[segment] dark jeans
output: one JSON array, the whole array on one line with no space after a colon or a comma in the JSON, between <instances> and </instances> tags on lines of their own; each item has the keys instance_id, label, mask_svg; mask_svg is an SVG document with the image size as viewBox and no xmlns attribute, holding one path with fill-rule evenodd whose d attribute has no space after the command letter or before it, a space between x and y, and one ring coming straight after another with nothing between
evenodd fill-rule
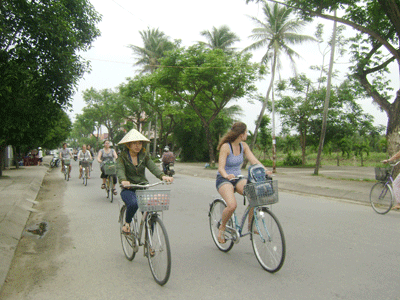
<instances>
[{"instance_id":1,"label":"dark jeans","mask_svg":"<svg viewBox=\"0 0 400 300\"><path fill-rule=\"evenodd\" d=\"M126 205L127 207L126 214L126 218L125 222L129 223L131 222L134 215L138 209L138 204L136 195L134 191L127 189L123 189L120 194L122 199Z\"/></svg>"}]
</instances>

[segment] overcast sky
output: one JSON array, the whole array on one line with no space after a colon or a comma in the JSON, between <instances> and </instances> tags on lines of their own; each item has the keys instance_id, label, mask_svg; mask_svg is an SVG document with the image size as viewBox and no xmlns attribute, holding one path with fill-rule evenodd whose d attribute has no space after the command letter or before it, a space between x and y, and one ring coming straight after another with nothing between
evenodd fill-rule
<instances>
[{"instance_id":1,"label":"overcast sky","mask_svg":"<svg viewBox=\"0 0 400 300\"><path fill-rule=\"evenodd\" d=\"M126 77L134 77L137 73L137 68L133 67L135 60L131 49L127 48L129 44L143 46L139 32L151 28L158 28L172 39L182 39L182 46L190 46L200 40L205 41L200 32L204 30L211 30L213 26L218 27L226 25L241 38L241 42L234 45L241 50L253 42L248 37L255 26L248 16L254 16L263 20L263 15L260 4L251 3L246 5L244 0L205 0L201 1L179 0L162 1L158 0L149 1L125 0L89 0L102 16L102 20L98 25L102 35L93 44L92 50L81 54L84 58L90 60L92 69L91 74L85 74L84 78L80 80L78 90L74 97L72 111L69 115L74 119L75 114L80 114L85 104L82 98L82 92L92 87L98 90L109 88L115 88L122 83L126 82ZM305 72L309 77L313 76L308 67L313 64L320 64L322 57L319 53L316 44L309 44L292 47L303 57L295 63L299 72ZM248 104L244 98L238 102L244 109L242 120L247 124L250 130L254 130L254 123L259 113L261 104ZM360 102L365 111L375 116L375 124L387 125L387 118L385 113L380 112L377 106L372 104L371 98ZM269 82L269 78L257 83L260 93L265 95ZM288 65L280 72L283 79L294 75ZM303 34L313 35L315 30L315 24L306 29ZM253 60L259 62L263 52L259 51L253 54ZM327 21L318 20L326 24L325 32L331 31L333 24ZM396 75L393 85L397 92L399 84L398 76ZM396 66L392 64L393 74L398 74L396 70ZM336 68L346 68L349 64L342 64ZM279 125L276 133L279 134Z\"/></svg>"}]
</instances>

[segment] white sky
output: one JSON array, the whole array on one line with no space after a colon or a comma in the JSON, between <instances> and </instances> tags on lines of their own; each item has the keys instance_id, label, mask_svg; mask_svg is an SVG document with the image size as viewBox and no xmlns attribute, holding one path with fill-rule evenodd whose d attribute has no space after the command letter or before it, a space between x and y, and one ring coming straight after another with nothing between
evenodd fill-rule
<instances>
[{"instance_id":1,"label":"white sky","mask_svg":"<svg viewBox=\"0 0 400 300\"><path fill-rule=\"evenodd\" d=\"M254 16L260 19L264 18L260 5L253 3L246 5L244 0L205 0L201 1L179 0L162 1L158 0L149 1L125 0L90 0L94 7L103 17L98 26L102 35L94 42L91 50L82 54L83 57L91 61L92 71L80 80L78 90L74 96L72 110L69 115L74 119L75 115L82 113L82 109L85 105L82 96L83 91L92 87L96 89L116 88L120 84L126 81L126 77L135 77L137 69L133 67L135 60L131 49L127 48L128 44L143 46L139 32L151 28L158 28L172 39L182 39L182 46L190 46L200 40L205 41L200 32L204 30L211 30L213 26L218 27L226 25L241 38L241 42L234 44L237 48L242 49L254 42L248 38L255 26L248 16ZM305 72L311 78L315 73L309 69L309 65L321 63L322 57L319 53L316 44L309 43L304 46L292 46L303 58L295 63L299 73ZM239 101L244 110L243 121L247 124L249 129L253 131L255 127L254 123L261 108L261 104L250 104L244 99ZM364 110L375 116L375 124L387 125L387 118L385 113L380 112L377 105L373 105L371 99L366 99L361 103ZM257 83L260 93L265 95L269 82L269 77ZM398 73L394 64L392 64L394 78L392 84L397 92L399 85ZM294 75L289 67L285 67L281 72L282 78L287 78ZM334 24L328 21L320 20L318 22L326 23L325 32L331 31ZM302 34L314 35L315 25L311 25ZM263 52L259 51L253 54L254 61L260 61ZM279 121L277 120L277 135L279 132ZM345 64L341 66L349 66Z\"/></svg>"}]
</instances>

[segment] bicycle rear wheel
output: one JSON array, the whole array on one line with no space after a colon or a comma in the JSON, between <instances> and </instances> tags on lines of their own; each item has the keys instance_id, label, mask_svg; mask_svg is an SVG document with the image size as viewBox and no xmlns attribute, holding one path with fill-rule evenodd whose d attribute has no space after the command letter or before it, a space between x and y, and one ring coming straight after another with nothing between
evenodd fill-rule
<instances>
[{"instance_id":1,"label":"bicycle rear wheel","mask_svg":"<svg viewBox=\"0 0 400 300\"><path fill-rule=\"evenodd\" d=\"M164 285L168 280L170 276L171 266L171 254L169 241L167 233L165 227L163 223L159 217L152 217L150 223L150 228L146 228L147 234L147 241L146 245L147 249L147 255L150 268L153 276L156 282L160 285Z\"/></svg>"},{"instance_id":2,"label":"bicycle rear wheel","mask_svg":"<svg viewBox=\"0 0 400 300\"><path fill-rule=\"evenodd\" d=\"M256 214L252 221L251 232L251 237L254 253L261 266L267 271L271 273L279 271L283 265L285 258L286 249L285 240L282 228L276 216L266 207L254 208Z\"/></svg>"},{"instance_id":3,"label":"bicycle rear wheel","mask_svg":"<svg viewBox=\"0 0 400 300\"><path fill-rule=\"evenodd\" d=\"M134 259L136 252L135 250L136 242L133 234L126 234L122 231L122 227L124 226L126 218L126 207L127 206L123 205L120 212L119 223L120 221L120 232L121 240L123 251L126 257L130 262ZM135 228L133 228L134 221L133 223L132 221L130 225L131 231L132 232L130 233L135 232Z\"/></svg>"},{"instance_id":4,"label":"bicycle rear wheel","mask_svg":"<svg viewBox=\"0 0 400 300\"><path fill-rule=\"evenodd\" d=\"M392 189L390 185L384 182L378 182L371 188L370 197L370 201L371 205L375 212L379 214L385 214L392 208L393 202L393 194Z\"/></svg>"},{"instance_id":5,"label":"bicycle rear wheel","mask_svg":"<svg viewBox=\"0 0 400 300\"><path fill-rule=\"evenodd\" d=\"M221 224L222 220L222 213L226 206L225 202L220 199L215 199L212 203L210 207L209 216L209 222L211 234L214 242L220 251L227 252L233 247L234 242L232 238L226 230L225 232L225 237L226 243L223 244L219 243L218 238L219 228ZM227 223L227 226L234 228L233 223L231 218Z\"/></svg>"}]
</instances>

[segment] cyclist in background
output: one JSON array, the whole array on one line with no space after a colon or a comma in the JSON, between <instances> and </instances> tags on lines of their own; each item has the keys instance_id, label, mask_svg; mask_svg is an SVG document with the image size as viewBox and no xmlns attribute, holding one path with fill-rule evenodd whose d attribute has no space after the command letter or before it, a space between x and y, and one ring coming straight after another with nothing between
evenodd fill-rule
<instances>
[{"instance_id":1,"label":"cyclist in background","mask_svg":"<svg viewBox=\"0 0 400 300\"><path fill-rule=\"evenodd\" d=\"M104 168L104 163L108 161L110 161L114 162L118 157L118 156L115 150L110 148L110 141L106 140L103 145L105 147L98 152L97 161L100 163L101 175L100 177L102 178L103 182L101 186L102 189L105 189L106 186L105 186L107 175L105 175ZM114 187L117 183L117 179L116 175L113 175ZM114 195L117 195L117 192L115 188L113 190Z\"/></svg>"},{"instance_id":2,"label":"cyclist in background","mask_svg":"<svg viewBox=\"0 0 400 300\"><path fill-rule=\"evenodd\" d=\"M226 224L236 209L237 203L234 193L235 191L242 195L244 187L247 182L247 178L233 179L242 174L241 173L241 166L244 160L245 155L252 165L257 164L262 165L254 155L245 141L247 138L247 125L241 122L235 122L229 132L222 137L217 148L220 152L219 154L217 178L216 179L216 187L221 196L226 202L227 206L222 213L222 221L219 229L218 238L218 242L222 244L226 242L224 235ZM249 214L249 225L252 217L252 210ZM272 173L265 168L266 172L270 174Z\"/></svg>"},{"instance_id":3,"label":"cyclist in background","mask_svg":"<svg viewBox=\"0 0 400 300\"><path fill-rule=\"evenodd\" d=\"M61 171L63 174L65 166L64 163L64 159L72 159L73 157L73 156L70 150L67 149L67 143L63 143L62 149L59 152L59 157L62 163L62 166ZM70 164L69 173L69 178L71 178L70 174L72 169L72 167Z\"/></svg>"},{"instance_id":4,"label":"cyclist in background","mask_svg":"<svg viewBox=\"0 0 400 300\"><path fill-rule=\"evenodd\" d=\"M397 204L393 207L391 208L394 210L399 210L400 208L400 176L398 175L395 179L393 183L393 190L395 198ZM381 162L385 163L389 163L394 161L400 158L400 151L399 151L390 158Z\"/></svg>"},{"instance_id":5,"label":"cyclist in background","mask_svg":"<svg viewBox=\"0 0 400 300\"><path fill-rule=\"evenodd\" d=\"M86 146L84 143L82 146L82 151L81 149L78 153L79 167L80 176L79 174L79 179L81 179L82 175L83 168L82 165L82 161L85 160L91 160L92 158L91 154L90 153L86 148ZM90 179L90 177L88 174L88 179Z\"/></svg>"},{"instance_id":6,"label":"cyclist in background","mask_svg":"<svg viewBox=\"0 0 400 300\"><path fill-rule=\"evenodd\" d=\"M145 170L146 168L155 176L159 179L169 182L173 182L173 178L165 175L153 161L143 146L144 143L151 142L147 138L138 131L134 129L131 129L118 144L125 144L126 148L121 153L117 160L117 175L119 182L123 187L131 184L147 184L148 180L145 176ZM126 234L130 232L129 224L131 223L132 219L138 208L137 198L134 190L123 188L120 194L122 199L127 207L125 224L122 229Z\"/></svg>"},{"instance_id":7,"label":"cyclist in background","mask_svg":"<svg viewBox=\"0 0 400 300\"><path fill-rule=\"evenodd\" d=\"M90 145L87 145L87 149L90 153L93 159L94 159L94 153ZM90 166L91 171L93 171L93 166L92 168L93 161L92 163L91 161Z\"/></svg>"},{"instance_id":8,"label":"cyclist in background","mask_svg":"<svg viewBox=\"0 0 400 300\"><path fill-rule=\"evenodd\" d=\"M166 172L166 168L170 163L174 163L175 161L175 156L172 151L171 152L168 146L165 146L163 156L162 154L162 158L163 170L165 174Z\"/></svg>"}]
</instances>

